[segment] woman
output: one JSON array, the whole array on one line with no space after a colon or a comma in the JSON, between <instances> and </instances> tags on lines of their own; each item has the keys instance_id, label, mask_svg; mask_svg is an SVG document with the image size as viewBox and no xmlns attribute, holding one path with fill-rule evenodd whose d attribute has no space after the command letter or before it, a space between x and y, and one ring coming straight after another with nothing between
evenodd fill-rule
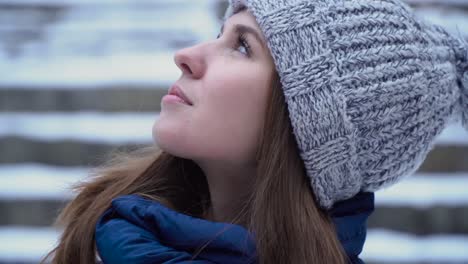
<instances>
[{"instance_id":1,"label":"woman","mask_svg":"<svg viewBox=\"0 0 468 264\"><path fill-rule=\"evenodd\" d=\"M95 263L97 253L104 263L362 263L358 256L365 240L366 220L373 209L373 192L392 184L417 170L432 147L436 136L453 120L460 119L468 128L468 48L464 41L447 33L443 28L417 20L408 6L396 0L318 0L310 1L276 0L231 0L219 38L176 52L175 62L183 74L169 92L180 97L167 96L162 99L160 117L153 127L153 135L158 148L150 147L116 157L97 170L93 181L76 186L79 194L62 212L57 223L65 228L58 245L51 253L54 263Z\"/></svg>"}]
</instances>

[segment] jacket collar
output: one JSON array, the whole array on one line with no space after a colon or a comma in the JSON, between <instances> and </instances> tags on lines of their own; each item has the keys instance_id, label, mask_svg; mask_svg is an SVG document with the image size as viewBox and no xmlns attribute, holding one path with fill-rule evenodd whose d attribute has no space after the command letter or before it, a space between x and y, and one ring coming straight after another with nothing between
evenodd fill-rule
<instances>
[{"instance_id":1,"label":"jacket collar","mask_svg":"<svg viewBox=\"0 0 468 264\"><path fill-rule=\"evenodd\" d=\"M96 225L95 232L96 244L100 255L105 263L107 258L108 263L166 263L168 255L172 256L170 263L177 263L189 253L194 253L202 246L206 246L196 258L210 262L196 262L200 263L221 263L230 264L255 263L255 243L249 232L241 226L225 223L210 221L180 213L164 206L158 202L152 201L137 195L123 195L112 200L111 207L101 216Z\"/></svg>"},{"instance_id":2,"label":"jacket collar","mask_svg":"<svg viewBox=\"0 0 468 264\"><path fill-rule=\"evenodd\" d=\"M164 241L165 245L180 251L194 252L202 245L207 244L206 248L199 253L199 258L218 263L255 263L255 243L251 234L242 226L225 223L215 222L189 216L175 211L166 207L159 203L145 199L137 195L127 195L114 198L111 207L98 222L96 230L109 230L102 228L109 216L122 218L154 234L159 241ZM352 263L357 259L363 247L366 236L366 223L368 217L374 209L374 193L361 193L350 199L337 203L329 212L335 225L338 237ZM119 236L125 236L124 231L113 232L107 235L117 240ZM95 235L105 237L104 231L99 231ZM128 256L124 258L128 260Z\"/></svg>"},{"instance_id":3,"label":"jacket collar","mask_svg":"<svg viewBox=\"0 0 468 264\"><path fill-rule=\"evenodd\" d=\"M367 219L374 210L374 193L368 192L361 192L350 199L336 203L329 213L334 223L338 237L345 251L353 264L358 259L358 255L361 253L366 239Z\"/></svg>"}]
</instances>

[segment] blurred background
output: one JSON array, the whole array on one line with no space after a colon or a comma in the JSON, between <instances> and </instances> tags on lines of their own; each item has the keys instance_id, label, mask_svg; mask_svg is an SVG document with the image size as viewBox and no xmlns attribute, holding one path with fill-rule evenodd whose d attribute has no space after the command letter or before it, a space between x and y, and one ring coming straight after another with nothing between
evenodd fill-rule
<instances>
[{"instance_id":1,"label":"blurred background","mask_svg":"<svg viewBox=\"0 0 468 264\"><path fill-rule=\"evenodd\" d=\"M172 61L175 50L217 37L220 26L221 18L227 5L226 1L219 0L0 0L0 263L37 263L41 257L54 246L60 232L51 226L60 209L75 195L66 189L70 184L86 177L89 169L101 163L111 150L132 148L152 143L151 128L158 115L161 97L166 93L171 84L179 78L180 72ZM436 146L416 173L395 186L376 193L376 212L370 217L368 237L362 256L368 263L468 263L468 135L459 124L453 124L438 138ZM468 40L468 0L408 0L420 17L447 27L450 31L464 35Z\"/></svg>"}]
</instances>

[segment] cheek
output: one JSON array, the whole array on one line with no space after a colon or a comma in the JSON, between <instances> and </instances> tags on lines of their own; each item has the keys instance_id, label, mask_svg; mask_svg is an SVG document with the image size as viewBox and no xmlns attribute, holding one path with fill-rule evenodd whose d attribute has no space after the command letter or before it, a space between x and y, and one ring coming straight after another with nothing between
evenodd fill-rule
<instances>
[{"instance_id":1,"label":"cheek","mask_svg":"<svg viewBox=\"0 0 468 264\"><path fill-rule=\"evenodd\" d=\"M231 158L237 158L251 156L256 149L264 118L267 92L266 84L260 85L259 81L255 82L250 79L244 79L241 81L237 79L226 78L222 81L212 82L222 85L215 85L207 95L205 103L201 105L194 124L200 127L203 134L200 134L199 142L205 142L205 146L211 148L210 152L217 152L217 155L231 155Z\"/></svg>"}]
</instances>

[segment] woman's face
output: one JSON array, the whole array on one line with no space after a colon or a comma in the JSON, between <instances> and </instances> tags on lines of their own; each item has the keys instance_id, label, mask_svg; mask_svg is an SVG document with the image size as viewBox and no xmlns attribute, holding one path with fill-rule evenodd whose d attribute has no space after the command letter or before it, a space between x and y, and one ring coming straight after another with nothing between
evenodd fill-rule
<instances>
[{"instance_id":1,"label":"woman's face","mask_svg":"<svg viewBox=\"0 0 468 264\"><path fill-rule=\"evenodd\" d=\"M218 38L198 45L180 50L175 55L175 62L182 72L181 77L176 83L190 100L192 105L176 102L162 101L160 115L153 127L153 138L160 148L176 156L194 160L207 161L220 161L238 165L245 165L254 161L256 149L258 145L262 130L268 93L271 88L270 81L274 73L274 63L259 27L251 13L247 11L243 11L228 18L223 27L223 31Z\"/></svg>"}]
</instances>

